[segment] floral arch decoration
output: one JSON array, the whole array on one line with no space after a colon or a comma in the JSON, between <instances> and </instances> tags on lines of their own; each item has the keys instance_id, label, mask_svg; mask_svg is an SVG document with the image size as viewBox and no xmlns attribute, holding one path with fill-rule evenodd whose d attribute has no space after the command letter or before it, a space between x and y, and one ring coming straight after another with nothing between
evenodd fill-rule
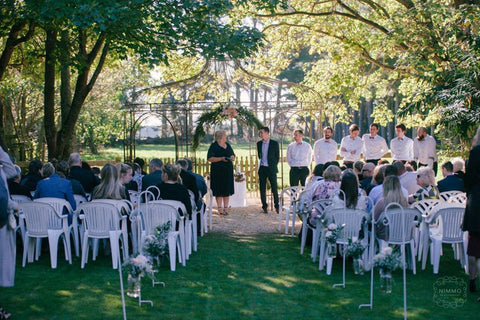
<instances>
[{"instance_id":1,"label":"floral arch decoration","mask_svg":"<svg viewBox=\"0 0 480 320\"><path fill-rule=\"evenodd\" d=\"M196 127L193 138L192 146L193 150L197 150L201 140L206 134L204 128L205 125L214 125L223 121L235 118L241 125L254 126L258 129L263 128L263 124L255 115L255 114L243 107L228 107L221 105L207 112L203 113L196 122Z\"/></svg>"}]
</instances>

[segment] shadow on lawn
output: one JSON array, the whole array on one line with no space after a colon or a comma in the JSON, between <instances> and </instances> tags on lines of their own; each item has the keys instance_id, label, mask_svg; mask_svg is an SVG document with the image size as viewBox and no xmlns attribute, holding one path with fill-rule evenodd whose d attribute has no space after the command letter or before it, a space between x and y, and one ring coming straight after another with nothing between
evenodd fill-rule
<instances>
[{"instance_id":1,"label":"shadow on lawn","mask_svg":"<svg viewBox=\"0 0 480 320\"><path fill-rule=\"evenodd\" d=\"M331 277L318 270L318 264L311 261L308 248L302 257L299 253L299 244L297 239L281 235L232 235L216 233L210 233L199 240L199 251L191 255L186 268L177 265L177 272L171 272L165 267L159 274L158 279L166 282L166 287L152 287L148 278L142 281L142 294L144 298L153 300L154 307L146 306L138 307L137 301L127 297L127 313L130 319L358 319L402 318L402 279L400 270L394 273L394 292L389 295L382 294L378 287L378 274L376 273L374 308L358 310L358 304L369 302L369 273L362 276L354 276L350 260L347 265L347 288L332 288L332 284L341 282L341 259L335 259ZM58 269L50 270L48 253L44 253L40 260L23 268L17 268L16 287L0 289L0 304L15 314L16 319L121 319L118 272L112 269L110 257L101 254L96 261L89 260L84 270L80 269L80 261L77 257L71 266L59 257ZM478 307L471 294L464 306L453 310L438 307L433 301L433 283L441 276L455 276L467 280L449 247L445 246L439 275L433 275L430 266L414 275L409 270L407 277L409 319L448 319L452 314L463 319L472 318Z\"/></svg>"}]
</instances>

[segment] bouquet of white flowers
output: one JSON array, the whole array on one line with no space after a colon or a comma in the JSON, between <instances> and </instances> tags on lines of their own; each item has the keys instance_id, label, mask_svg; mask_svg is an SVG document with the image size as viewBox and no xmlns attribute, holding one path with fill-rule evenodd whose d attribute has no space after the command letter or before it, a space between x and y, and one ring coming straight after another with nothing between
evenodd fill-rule
<instances>
[{"instance_id":1,"label":"bouquet of white flowers","mask_svg":"<svg viewBox=\"0 0 480 320\"><path fill-rule=\"evenodd\" d=\"M134 277L137 277L141 275L148 274L152 272L152 266L151 262L146 256L142 255L139 255L135 257L132 257L123 264L124 270L126 273Z\"/></svg>"},{"instance_id":2,"label":"bouquet of white flowers","mask_svg":"<svg viewBox=\"0 0 480 320\"><path fill-rule=\"evenodd\" d=\"M378 267L379 268L384 272L390 272L395 270L400 267L401 267L401 261L400 254L398 251L394 252L393 251L391 247L385 247L379 254L375 255L373 261L374 267Z\"/></svg>"},{"instance_id":3,"label":"bouquet of white flowers","mask_svg":"<svg viewBox=\"0 0 480 320\"><path fill-rule=\"evenodd\" d=\"M328 243L335 244L338 238L340 238L341 233L345 225L343 225L339 226L334 223L330 223L327 228L324 229L325 232L326 230L325 237Z\"/></svg>"},{"instance_id":4,"label":"bouquet of white flowers","mask_svg":"<svg viewBox=\"0 0 480 320\"><path fill-rule=\"evenodd\" d=\"M169 220L168 222L162 225L156 227L154 235L150 235L146 237L144 243L143 250L147 256L151 259L154 269L158 269L163 259L163 257L167 256L168 250L168 234L171 228L171 224Z\"/></svg>"},{"instance_id":5,"label":"bouquet of white flowers","mask_svg":"<svg viewBox=\"0 0 480 320\"><path fill-rule=\"evenodd\" d=\"M365 249L365 246L358 240L353 241L352 238L349 238L348 240L348 244L345 250L345 254L346 256L350 256L354 259L356 259L360 257L363 253Z\"/></svg>"}]
</instances>

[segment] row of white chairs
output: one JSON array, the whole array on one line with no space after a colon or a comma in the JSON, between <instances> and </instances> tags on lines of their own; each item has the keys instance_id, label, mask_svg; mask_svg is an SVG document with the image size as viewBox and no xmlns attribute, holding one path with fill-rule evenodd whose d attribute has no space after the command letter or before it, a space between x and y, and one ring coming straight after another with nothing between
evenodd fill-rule
<instances>
[{"instance_id":1,"label":"row of white chairs","mask_svg":"<svg viewBox=\"0 0 480 320\"><path fill-rule=\"evenodd\" d=\"M453 244L456 259L460 261L462 266L468 271L468 265L466 256L467 234L461 230L461 226L466 200L465 194L460 192L446 192L441 194L441 198L434 200L425 200L414 203L410 208L400 208L388 207L382 214L376 223L388 226L389 234L388 242L377 238L378 250L388 245L397 245L403 243L402 224L402 216L408 233L404 244L410 248L409 266L416 274L415 257L422 261L422 269L425 269L428 251L430 248L430 260L433 266L433 272L438 274L442 243ZM295 229L295 215L301 215L303 220L300 253L303 254L308 229L312 229L313 238L311 255L314 262L320 254L319 269L323 270L327 264L327 273L330 274L331 268L331 261L326 255L327 246L323 224L334 222L338 225L346 224L342 238L336 242L344 249L349 238L358 238L360 230L363 229L364 235L363 241L367 246L369 233L365 222L371 222L371 214L363 210L356 210L336 207L332 207L332 199L315 201L302 211L296 210L304 187L285 188L281 194L282 208L285 218L285 233L288 234L290 215L292 220L292 237ZM317 220L317 227L312 227L307 222L314 207L319 213ZM364 264L367 268L375 253L367 251L363 254ZM282 223L279 216L279 228ZM338 189L336 193L342 193Z\"/></svg>"},{"instance_id":2,"label":"row of white chairs","mask_svg":"<svg viewBox=\"0 0 480 320\"><path fill-rule=\"evenodd\" d=\"M12 196L13 200L19 202L20 216L19 230L24 241L24 252L23 267L25 264L27 255L29 263L33 261L33 254L36 246L35 259L39 258L42 238L49 238L51 263L52 268L56 268L58 242L61 237L64 243L66 258L71 264L70 233L74 241L76 255L79 256L81 242L82 254L82 269L88 260L89 242L93 242L93 261L97 257L100 238L110 240L113 267L118 268L118 254L121 245L124 260L129 256L127 226L127 216L132 222L131 237L134 252L141 251L142 245L146 235L151 234L157 225L169 220L175 229L179 223L181 230L172 230L172 235L169 234L169 245L176 232L181 239L179 245L181 252L178 259L184 266L192 250L197 251L197 237L196 214L202 214L201 222L205 220L205 207L197 212L193 194L190 194L192 203L193 213L192 220L186 219L179 215L178 210L186 214L185 206L180 201L164 200L157 200L151 191L147 191L144 195L146 202L134 204L125 200L95 200L88 202L84 199L78 199L77 209L74 213L67 200L55 198L43 198L32 201L27 197ZM171 270L175 271L175 246L170 252ZM69 213L73 215L72 224L68 226L68 216L63 213ZM176 211L176 220L172 218L172 211ZM80 225L77 224L77 219L81 221ZM152 219L154 211L156 218ZM142 199L138 196L135 200ZM149 219L144 218L147 214ZM151 210L153 208L161 210Z\"/></svg>"}]
</instances>

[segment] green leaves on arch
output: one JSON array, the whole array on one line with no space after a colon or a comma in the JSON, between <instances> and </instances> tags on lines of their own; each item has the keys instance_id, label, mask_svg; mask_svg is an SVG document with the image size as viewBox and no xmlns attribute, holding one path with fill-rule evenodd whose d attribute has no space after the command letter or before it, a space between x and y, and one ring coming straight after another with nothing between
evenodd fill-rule
<instances>
[{"instance_id":1,"label":"green leaves on arch","mask_svg":"<svg viewBox=\"0 0 480 320\"><path fill-rule=\"evenodd\" d=\"M242 125L251 126L255 126L258 130L263 126L262 122L255 116L255 114L243 107L228 107L224 105L219 105L211 110L202 114L196 122L197 125L195 131L192 144L193 150L197 150L201 139L205 136L204 125L214 125L224 120L228 120L234 118Z\"/></svg>"}]
</instances>

